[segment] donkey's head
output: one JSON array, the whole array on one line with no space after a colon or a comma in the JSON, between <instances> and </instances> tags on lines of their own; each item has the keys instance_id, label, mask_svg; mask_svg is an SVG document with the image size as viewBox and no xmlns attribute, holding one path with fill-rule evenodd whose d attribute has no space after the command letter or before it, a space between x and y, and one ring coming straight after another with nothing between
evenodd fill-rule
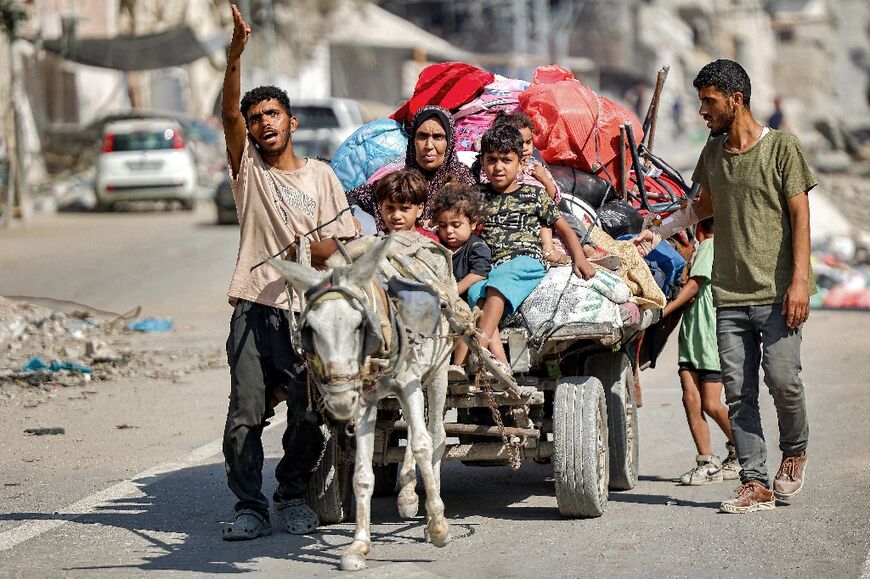
<instances>
[{"instance_id":1,"label":"donkey's head","mask_svg":"<svg viewBox=\"0 0 870 579\"><path fill-rule=\"evenodd\" d=\"M375 245L371 251L360 257L348 268L336 268L329 272L322 272L305 265L271 258L268 262L296 289L306 294L307 303L300 319L300 332L309 370L323 398L326 409L335 420L344 421L352 419L356 410L363 377L363 366L366 358L379 350L381 345L379 324L373 306L369 301L366 289L377 269L379 263L389 249L389 239Z\"/></svg>"}]
</instances>

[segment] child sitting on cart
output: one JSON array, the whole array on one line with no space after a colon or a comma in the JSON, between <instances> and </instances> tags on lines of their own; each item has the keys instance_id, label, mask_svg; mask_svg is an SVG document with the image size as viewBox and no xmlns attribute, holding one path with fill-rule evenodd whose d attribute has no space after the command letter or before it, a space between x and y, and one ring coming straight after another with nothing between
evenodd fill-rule
<instances>
[{"instance_id":1,"label":"child sitting on cart","mask_svg":"<svg viewBox=\"0 0 870 579\"><path fill-rule=\"evenodd\" d=\"M425 228L418 225L418 221L424 210L428 192L427 184L423 176L415 169L403 168L380 179L374 191L374 196L387 231L414 231L438 242L436 235Z\"/></svg>"},{"instance_id":2,"label":"child sitting on cart","mask_svg":"<svg viewBox=\"0 0 870 579\"><path fill-rule=\"evenodd\" d=\"M435 218L438 236L442 244L453 252L452 259L454 276L460 297L465 298L470 287L475 283L486 279L491 269L491 251L484 241L476 235L482 218L482 200L478 191L458 182L448 182L435 197L432 214ZM468 348L464 341L457 339L453 356L454 363L450 369L450 377L454 380L460 380L465 378L461 363L467 357Z\"/></svg>"},{"instance_id":3,"label":"child sitting on cart","mask_svg":"<svg viewBox=\"0 0 870 579\"><path fill-rule=\"evenodd\" d=\"M478 321L478 327L483 333L481 345L488 348L495 358L507 365L507 357L497 333L499 323L503 315L515 311L543 278L546 272L540 242L540 227L551 227L565 240L572 258L574 274L586 279L595 276L595 267L588 262L577 237L552 200L541 187L518 183L517 178L523 153L523 139L519 129L504 124L490 129L481 138L480 163L489 182L481 185L484 198L484 223L481 237L492 251L492 268L487 279L475 282L468 290L468 301L471 306L480 305L483 311Z\"/></svg>"}]
</instances>

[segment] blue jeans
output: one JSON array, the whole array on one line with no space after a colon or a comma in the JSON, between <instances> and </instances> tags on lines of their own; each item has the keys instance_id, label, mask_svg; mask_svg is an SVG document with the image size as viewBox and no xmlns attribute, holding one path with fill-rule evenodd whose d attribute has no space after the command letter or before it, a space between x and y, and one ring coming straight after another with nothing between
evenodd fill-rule
<instances>
[{"instance_id":1,"label":"blue jeans","mask_svg":"<svg viewBox=\"0 0 870 579\"><path fill-rule=\"evenodd\" d=\"M799 375L801 368L800 358L801 330L789 328L781 311L782 304L717 308L717 338L725 393L736 449L742 470L741 481L756 480L769 487L769 478L766 463L767 455L759 408L759 365L763 370L765 383L774 401L778 417L779 433L779 446L785 456L798 455L807 448L809 430L803 385Z\"/></svg>"}]
</instances>

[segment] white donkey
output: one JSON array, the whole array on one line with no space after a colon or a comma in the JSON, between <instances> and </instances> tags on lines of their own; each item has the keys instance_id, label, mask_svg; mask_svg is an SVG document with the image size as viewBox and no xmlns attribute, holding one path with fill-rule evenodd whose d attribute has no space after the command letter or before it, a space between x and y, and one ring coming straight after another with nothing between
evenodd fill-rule
<instances>
[{"instance_id":1,"label":"white donkey","mask_svg":"<svg viewBox=\"0 0 870 579\"><path fill-rule=\"evenodd\" d=\"M446 441L443 420L447 383L447 360L453 347L438 296L428 287L395 277L389 280L390 293L396 306L393 312L375 275L379 270L396 272L386 260L391 243L388 239L374 245L349 266L334 267L330 272L323 272L301 264L273 259L269 261L296 290L306 293L307 301L299 323L301 339L309 370L323 398L325 409L337 421L355 420L356 450L353 485L356 502L356 528L353 542L342 553L341 568L345 570L363 570L371 545L370 522L374 477L372 465L378 400L391 396L398 397L408 426L408 447L400 477L399 512L404 517L413 517L417 511L415 464L419 465L425 488L427 517L426 534L434 545L443 547L451 540L440 494L440 465ZM428 426L424 415L424 386L428 397ZM443 280L450 276L449 266L445 264L439 274ZM378 315L377 308L386 308L389 316ZM385 334L393 334L386 340L388 348L384 348ZM391 322L382 328L381 319Z\"/></svg>"}]
</instances>

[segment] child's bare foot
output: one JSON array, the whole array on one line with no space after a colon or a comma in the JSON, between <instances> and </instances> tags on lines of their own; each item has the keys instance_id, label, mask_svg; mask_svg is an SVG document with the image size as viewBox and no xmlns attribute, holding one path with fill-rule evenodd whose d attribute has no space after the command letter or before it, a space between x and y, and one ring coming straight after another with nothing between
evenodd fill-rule
<instances>
[{"instance_id":1,"label":"child's bare foot","mask_svg":"<svg viewBox=\"0 0 870 579\"><path fill-rule=\"evenodd\" d=\"M572 262L571 258L563 252L555 250L548 251L550 252L545 252L543 255L546 261L552 265L570 265Z\"/></svg>"}]
</instances>

